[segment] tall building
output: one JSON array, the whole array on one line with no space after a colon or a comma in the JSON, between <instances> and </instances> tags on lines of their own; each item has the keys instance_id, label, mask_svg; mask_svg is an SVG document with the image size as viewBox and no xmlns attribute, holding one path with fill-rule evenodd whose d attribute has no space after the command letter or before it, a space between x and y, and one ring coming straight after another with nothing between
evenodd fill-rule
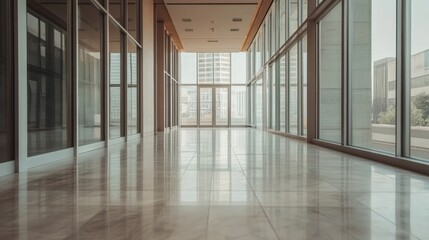
<instances>
[{"instance_id":1,"label":"tall building","mask_svg":"<svg viewBox=\"0 0 429 240\"><path fill-rule=\"evenodd\" d=\"M428 239L429 153L429 1L425 0L227 0L0 0L0 239L386 239Z\"/></svg>"}]
</instances>

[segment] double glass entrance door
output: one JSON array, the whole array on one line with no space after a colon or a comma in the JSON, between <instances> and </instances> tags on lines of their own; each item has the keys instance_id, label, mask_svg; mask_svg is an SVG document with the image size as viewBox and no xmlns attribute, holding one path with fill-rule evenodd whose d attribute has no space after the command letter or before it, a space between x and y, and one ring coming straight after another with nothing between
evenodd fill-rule
<instances>
[{"instance_id":1,"label":"double glass entrance door","mask_svg":"<svg viewBox=\"0 0 429 240\"><path fill-rule=\"evenodd\" d=\"M230 87L210 86L199 86L198 89L199 94L198 101L198 126L229 126L230 106L229 101L230 93L229 95Z\"/></svg>"}]
</instances>

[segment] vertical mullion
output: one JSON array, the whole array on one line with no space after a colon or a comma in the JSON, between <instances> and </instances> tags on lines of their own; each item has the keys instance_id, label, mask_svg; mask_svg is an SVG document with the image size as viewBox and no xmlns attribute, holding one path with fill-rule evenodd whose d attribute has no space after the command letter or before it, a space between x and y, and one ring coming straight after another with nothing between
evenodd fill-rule
<instances>
[{"instance_id":1,"label":"vertical mullion","mask_svg":"<svg viewBox=\"0 0 429 240\"><path fill-rule=\"evenodd\" d=\"M105 146L107 147L109 146L110 134L110 100L109 102L110 96L110 63L109 52L110 48L109 44L110 40L109 31L110 22L108 14L104 14L103 21L104 19L104 39L103 43L104 47L104 54L103 52L104 59L103 63L104 67L104 85L103 83L104 91L104 110L102 115L104 116L104 127L103 131L104 131ZM106 5L108 10L108 2Z\"/></svg>"},{"instance_id":2,"label":"vertical mullion","mask_svg":"<svg viewBox=\"0 0 429 240\"><path fill-rule=\"evenodd\" d=\"M290 61L289 56L290 55L289 52L286 52L285 55L285 98L287 102L287 104L285 104L286 109L285 110L285 115L286 113L285 120L285 132L289 133L290 132L289 128L290 129L290 105L289 97L290 93L290 69L289 65Z\"/></svg>"},{"instance_id":3,"label":"vertical mullion","mask_svg":"<svg viewBox=\"0 0 429 240\"><path fill-rule=\"evenodd\" d=\"M405 0L399 0L397 8L397 58L396 67L397 69L396 88L396 157L410 157L410 92L409 94L410 86L410 50L410 41L411 15L410 17L411 9L411 1Z\"/></svg>"},{"instance_id":4,"label":"vertical mullion","mask_svg":"<svg viewBox=\"0 0 429 240\"><path fill-rule=\"evenodd\" d=\"M122 81L121 81L123 85L122 90L122 96L121 96L123 104L121 106L123 110L122 116L123 120L122 123L123 125L122 130L122 134L128 141L128 78L127 80L128 74L128 39L127 34L121 31L122 44L121 46L122 58L123 60L121 65L122 67ZM128 13L127 8L128 4L128 0L124 0L121 6L122 15L123 17L121 18L124 28L128 30Z\"/></svg>"}]
</instances>

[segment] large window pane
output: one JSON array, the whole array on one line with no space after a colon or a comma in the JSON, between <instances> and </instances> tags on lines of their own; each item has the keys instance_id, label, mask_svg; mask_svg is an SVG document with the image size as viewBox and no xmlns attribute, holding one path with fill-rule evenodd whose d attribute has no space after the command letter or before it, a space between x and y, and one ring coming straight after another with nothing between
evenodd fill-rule
<instances>
[{"instance_id":1,"label":"large window pane","mask_svg":"<svg viewBox=\"0 0 429 240\"><path fill-rule=\"evenodd\" d=\"M196 84L197 82L197 61L197 54L195 53L181 53L180 56L180 63L181 67L180 76L180 80L182 84Z\"/></svg>"},{"instance_id":2,"label":"large window pane","mask_svg":"<svg viewBox=\"0 0 429 240\"><path fill-rule=\"evenodd\" d=\"M70 91L66 69L67 64L66 49L67 23L67 3L58 3L47 6L40 6L40 8L48 9L55 9L66 14L61 16L51 17L56 14L55 11L47 16L43 16L31 9L28 9L27 19L28 73L27 95L28 99L28 155L31 156L71 147L69 114L70 98Z\"/></svg>"},{"instance_id":3,"label":"large window pane","mask_svg":"<svg viewBox=\"0 0 429 240\"><path fill-rule=\"evenodd\" d=\"M394 153L395 151L395 99L396 71L395 62L396 48L396 0L364 1L354 0L350 2L350 20L351 28L350 37L351 41L350 48L349 70L350 74L351 118L352 129L351 136L352 145L360 147L374 149Z\"/></svg>"},{"instance_id":4,"label":"large window pane","mask_svg":"<svg viewBox=\"0 0 429 240\"><path fill-rule=\"evenodd\" d=\"M127 101L127 110L128 108L127 117L127 121L128 129L127 131L128 135L136 134L138 131L138 93L137 89L138 85L138 75L137 64L138 66L137 59L138 61L137 54L137 48L133 41L129 39L128 41L127 64L127 82L128 86Z\"/></svg>"},{"instance_id":5,"label":"large window pane","mask_svg":"<svg viewBox=\"0 0 429 240\"><path fill-rule=\"evenodd\" d=\"M120 30L112 23L110 25L109 37L110 35L109 44L109 57L110 67L109 65L110 75L109 92L110 112L109 125L110 137L111 139L116 138L122 136L121 131L122 121L123 123L122 117L123 111L122 107L121 80L121 75L122 71L121 64L121 47L122 43L121 38L121 34Z\"/></svg>"},{"instance_id":6,"label":"large window pane","mask_svg":"<svg viewBox=\"0 0 429 240\"><path fill-rule=\"evenodd\" d=\"M139 31L139 10L139 2L141 1L133 0L128 0L127 8L128 14L128 27L127 29L130 34L138 41L139 39L139 35L138 37Z\"/></svg>"},{"instance_id":7,"label":"large window pane","mask_svg":"<svg viewBox=\"0 0 429 240\"><path fill-rule=\"evenodd\" d=\"M207 83L212 84L214 75L213 72L214 65L213 58L213 54L211 53L198 53L198 79L198 83L202 84Z\"/></svg>"},{"instance_id":8,"label":"large window pane","mask_svg":"<svg viewBox=\"0 0 429 240\"><path fill-rule=\"evenodd\" d=\"M13 82L10 76L10 68L8 63L12 62L8 58L7 50L9 49L7 42L7 38L11 36L9 33L8 22L7 16L10 11L7 7L7 1L3 0L0 3L0 32L2 33L0 36L0 107L0 130L0 163L12 160L13 156L13 138L12 138L14 134L13 130L12 117L13 116L12 111L13 106L12 101L13 98L12 93L12 84Z\"/></svg>"},{"instance_id":9,"label":"large window pane","mask_svg":"<svg viewBox=\"0 0 429 240\"><path fill-rule=\"evenodd\" d=\"M286 132L286 118L287 104L286 93L287 87L286 89L287 83L287 68L286 61L287 55L281 57L279 67L279 76L280 94L280 98L279 102L280 106L279 105L280 111L280 127L279 131Z\"/></svg>"},{"instance_id":10,"label":"large window pane","mask_svg":"<svg viewBox=\"0 0 429 240\"><path fill-rule=\"evenodd\" d=\"M213 118L212 120L213 115L212 98L212 88L200 88L200 110L199 115L200 125L212 125L213 123Z\"/></svg>"},{"instance_id":11,"label":"large window pane","mask_svg":"<svg viewBox=\"0 0 429 240\"><path fill-rule=\"evenodd\" d=\"M109 12L112 16L118 23L123 24L122 21L122 6L123 0L109 0Z\"/></svg>"},{"instance_id":12,"label":"large window pane","mask_svg":"<svg viewBox=\"0 0 429 240\"><path fill-rule=\"evenodd\" d=\"M275 128L276 130L276 117L278 114L276 105L278 104L276 98L276 77L275 70L276 72L275 64L272 64L270 67L270 80L268 85L269 89L268 93L269 104L270 110L271 108L270 121L270 128L274 130Z\"/></svg>"},{"instance_id":13,"label":"large window pane","mask_svg":"<svg viewBox=\"0 0 429 240\"><path fill-rule=\"evenodd\" d=\"M341 143L341 69L342 62L341 59L341 42L342 36L341 34L342 4L340 3L332 9L319 23L319 79L319 135L320 139L331 141Z\"/></svg>"},{"instance_id":14,"label":"large window pane","mask_svg":"<svg viewBox=\"0 0 429 240\"><path fill-rule=\"evenodd\" d=\"M298 26L298 0L289 0L289 36L291 36L296 30Z\"/></svg>"},{"instance_id":15,"label":"large window pane","mask_svg":"<svg viewBox=\"0 0 429 240\"><path fill-rule=\"evenodd\" d=\"M217 83L228 84L230 83L231 65L231 57L230 53L215 53L213 54L214 66L214 83L217 84Z\"/></svg>"},{"instance_id":16,"label":"large window pane","mask_svg":"<svg viewBox=\"0 0 429 240\"><path fill-rule=\"evenodd\" d=\"M289 122L288 120L289 125L288 132L294 134L298 134L298 51L297 44L290 49L289 55L289 66L288 70L289 74L289 89L288 93L289 99L289 106L288 110Z\"/></svg>"},{"instance_id":17,"label":"large window pane","mask_svg":"<svg viewBox=\"0 0 429 240\"><path fill-rule=\"evenodd\" d=\"M279 26L279 36L280 46L284 44L285 40L287 39L286 34L286 0L279 0Z\"/></svg>"},{"instance_id":18,"label":"large window pane","mask_svg":"<svg viewBox=\"0 0 429 240\"><path fill-rule=\"evenodd\" d=\"M411 58L410 94L411 98L410 102L411 146L411 156L420 158L429 159L429 34L427 30L427 24L429 20L428 10L429 8L429 1L423 0L413 0L411 3Z\"/></svg>"},{"instance_id":19,"label":"large window pane","mask_svg":"<svg viewBox=\"0 0 429 240\"><path fill-rule=\"evenodd\" d=\"M275 53L277 49L276 36L276 32L278 32L278 29L276 29L276 19L274 7L274 3L272 6L273 6L271 12L271 56Z\"/></svg>"},{"instance_id":20,"label":"large window pane","mask_svg":"<svg viewBox=\"0 0 429 240\"><path fill-rule=\"evenodd\" d=\"M103 16L91 2L87 0L79 0L79 20L80 24L79 39L78 73L79 85L79 137L79 145L83 145L101 141L104 138L103 133L103 123L102 109L103 105L102 82L103 77L102 68L102 56Z\"/></svg>"},{"instance_id":21,"label":"large window pane","mask_svg":"<svg viewBox=\"0 0 429 240\"><path fill-rule=\"evenodd\" d=\"M217 126L221 126L228 125L229 107L229 92L228 88L224 87L216 87L218 88L214 88L215 92L215 96L216 116L215 115L216 120L216 124Z\"/></svg>"},{"instance_id":22,"label":"large window pane","mask_svg":"<svg viewBox=\"0 0 429 240\"><path fill-rule=\"evenodd\" d=\"M302 56L301 60L302 68L302 96L302 135L306 136L307 134L307 60L308 62L307 55L307 36L306 36L301 40L302 46Z\"/></svg>"},{"instance_id":23,"label":"large window pane","mask_svg":"<svg viewBox=\"0 0 429 240\"><path fill-rule=\"evenodd\" d=\"M302 3L302 16L301 20L302 19L301 23L305 21L307 19L308 9L308 0L303 0Z\"/></svg>"},{"instance_id":24,"label":"large window pane","mask_svg":"<svg viewBox=\"0 0 429 240\"><path fill-rule=\"evenodd\" d=\"M241 52L239 53L231 53L231 83L234 84L245 84L247 80L246 61L246 54L245 52Z\"/></svg>"},{"instance_id":25,"label":"large window pane","mask_svg":"<svg viewBox=\"0 0 429 240\"><path fill-rule=\"evenodd\" d=\"M262 128L263 126L263 83L262 79L258 79L256 82L255 97L255 107L256 127L258 128Z\"/></svg>"},{"instance_id":26,"label":"large window pane","mask_svg":"<svg viewBox=\"0 0 429 240\"><path fill-rule=\"evenodd\" d=\"M246 124L246 86L231 86L231 125L242 125Z\"/></svg>"},{"instance_id":27,"label":"large window pane","mask_svg":"<svg viewBox=\"0 0 429 240\"><path fill-rule=\"evenodd\" d=\"M195 86L182 86L180 91L181 97L181 124L184 125L196 125L197 123L197 87Z\"/></svg>"}]
</instances>

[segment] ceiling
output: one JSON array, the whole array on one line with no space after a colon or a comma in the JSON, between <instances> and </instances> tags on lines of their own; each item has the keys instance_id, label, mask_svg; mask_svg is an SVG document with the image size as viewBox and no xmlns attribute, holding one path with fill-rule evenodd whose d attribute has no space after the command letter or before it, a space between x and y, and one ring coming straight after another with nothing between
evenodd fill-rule
<instances>
[{"instance_id":1,"label":"ceiling","mask_svg":"<svg viewBox=\"0 0 429 240\"><path fill-rule=\"evenodd\" d=\"M184 52L236 52L240 51L244 43L258 9L258 4L259 0L164 0L173 23L182 44Z\"/></svg>"}]
</instances>

